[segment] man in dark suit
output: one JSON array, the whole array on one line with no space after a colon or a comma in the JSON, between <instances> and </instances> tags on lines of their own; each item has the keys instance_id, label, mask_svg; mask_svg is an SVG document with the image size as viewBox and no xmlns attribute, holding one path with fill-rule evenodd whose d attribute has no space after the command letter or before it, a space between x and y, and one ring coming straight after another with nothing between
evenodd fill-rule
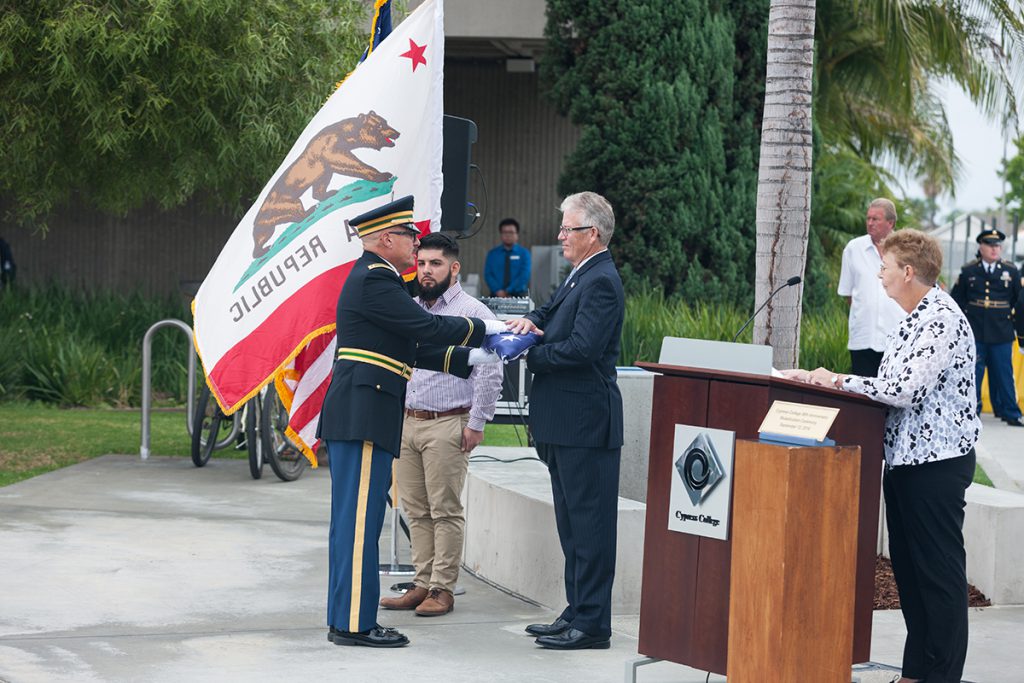
<instances>
[{"instance_id":1,"label":"man in dark suit","mask_svg":"<svg viewBox=\"0 0 1024 683\"><path fill-rule=\"evenodd\" d=\"M494 354L463 346L479 346L486 335L505 331L504 323L473 318L432 315L413 301L400 274L415 263L419 234L413 222L413 198L409 196L360 215L349 222L363 242L364 254L355 262L345 282L337 304L337 349L332 378L322 408L317 436L327 443L332 481L332 501L329 543L328 639L335 644L399 648L410 641L395 629L379 627L376 620L380 588L378 573L378 544L391 480L393 459L400 451L406 387L414 366L469 377L471 363L498 361Z\"/></svg>"},{"instance_id":2,"label":"man in dark suit","mask_svg":"<svg viewBox=\"0 0 1024 683\"><path fill-rule=\"evenodd\" d=\"M964 265L950 293L964 311L974 333L976 349L976 375L977 409L980 415L982 382L987 366L989 378L989 393L994 414L1012 426L1024 426L1024 419L1017 401L1012 363L1012 349L1015 336L1024 344L1024 305L1021 276L1014 264L1000 258L1005 235L994 227L980 233L976 239L979 245L979 258Z\"/></svg>"},{"instance_id":3,"label":"man in dark suit","mask_svg":"<svg viewBox=\"0 0 1024 683\"><path fill-rule=\"evenodd\" d=\"M568 196L561 204L562 220L558 235L565 256L575 267L549 303L508 325L515 332L543 330L542 342L529 351L526 364L534 375L530 399L530 425L540 459L547 464L551 479L557 528L565 560L564 578L568 605L552 624L533 624L526 629L542 647L553 649L609 648L610 644L611 596L615 565L618 486L623 429L622 401L615 377L625 305L622 284L607 247L615 227L612 206L601 195L585 192Z\"/></svg>"}]
</instances>

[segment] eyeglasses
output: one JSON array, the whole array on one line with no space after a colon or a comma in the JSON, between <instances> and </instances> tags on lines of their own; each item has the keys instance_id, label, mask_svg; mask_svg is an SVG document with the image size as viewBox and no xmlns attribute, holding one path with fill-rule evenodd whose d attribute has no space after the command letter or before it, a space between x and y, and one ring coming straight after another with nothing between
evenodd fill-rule
<instances>
[{"instance_id":1,"label":"eyeglasses","mask_svg":"<svg viewBox=\"0 0 1024 683\"><path fill-rule=\"evenodd\" d=\"M558 232L558 235L566 234L577 231L588 230L594 228L595 226L568 227L564 225L561 225Z\"/></svg>"},{"instance_id":2,"label":"eyeglasses","mask_svg":"<svg viewBox=\"0 0 1024 683\"><path fill-rule=\"evenodd\" d=\"M398 231L393 230L388 232L388 234L397 235L402 235L407 236L413 239L417 239L420 233L411 224L407 224L404 230Z\"/></svg>"}]
</instances>

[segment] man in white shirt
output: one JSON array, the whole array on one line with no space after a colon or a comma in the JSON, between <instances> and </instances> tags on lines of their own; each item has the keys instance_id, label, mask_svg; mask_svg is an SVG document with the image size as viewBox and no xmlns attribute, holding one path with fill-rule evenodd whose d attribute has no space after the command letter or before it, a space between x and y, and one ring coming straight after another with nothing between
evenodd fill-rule
<instances>
[{"instance_id":1,"label":"man in white shirt","mask_svg":"<svg viewBox=\"0 0 1024 683\"><path fill-rule=\"evenodd\" d=\"M866 218L866 234L851 240L844 249L838 291L850 303L848 346L851 357L852 375L876 377L888 336L905 316L899 306L885 293L878 276L882 261L880 243L893 231L897 216L894 202L884 198L877 198L870 203Z\"/></svg>"}]
</instances>

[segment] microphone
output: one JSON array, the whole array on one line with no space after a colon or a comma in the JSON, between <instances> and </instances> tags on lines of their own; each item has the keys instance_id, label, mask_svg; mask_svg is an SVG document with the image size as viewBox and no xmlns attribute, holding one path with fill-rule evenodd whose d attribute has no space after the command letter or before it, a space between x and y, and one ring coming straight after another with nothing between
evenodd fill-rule
<instances>
[{"instance_id":1,"label":"microphone","mask_svg":"<svg viewBox=\"0 0 1024 683\"><path fill-rule=\"evenodd\" d=\"M754 319L759 312L781 291L785 288L799 284L803 279L799 276L792 276L785 283L772 292L743 325L733 338L731 342L736 342L739 336Z\"/></svg>"}]
</instances>

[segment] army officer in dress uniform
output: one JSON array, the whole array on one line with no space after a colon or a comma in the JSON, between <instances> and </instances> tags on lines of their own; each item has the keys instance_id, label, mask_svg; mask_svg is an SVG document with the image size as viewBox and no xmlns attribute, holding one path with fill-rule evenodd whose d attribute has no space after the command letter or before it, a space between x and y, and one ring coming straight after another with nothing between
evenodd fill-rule
<instances>
[{"instance_id":1,"label":"army officer in dress uniform","mask_svg":"<svg viewBox=\"0 0 1024 683\"><path fill-rule=\"evenodd\" d=\"M979 258L964 265L951 292L952 296L964 311L974 333L977 351L976 366L976 380L978 407L979 413L981 408L981 386L986 367L989 372L989 388L994 414L1012 426L1024 426L1024 420L1017 402L1012 365L1012 345L1015 335L1024 343L1024 301L1021 297L1022 283L1020 274L1013 264L1000 258L1004 234L992 227L978 235Z\"/></svg>"},{"instance_id":2,"label":"army officer in dress uniform","mask_svg":"<svg viewBox=\"0 0 1024 683\"><path fill-rule=\"evenodd\" d=\"M403 421L406 386L414 366L468 377L471 364L499 361L493 353L464 347L479 347L485 335L506 331L504 323L496 320L431 315L411 299L400 273L415 264L419 233L412 222L414 200L410 195L350 220L363 243L364 253L353 265L337 302L337 349L332 379L323 404L317 435L327 443L332 481L332 502L329 544L328 639L335 644L399 648L410 641L395 629L379 627L376 620L379 596L378 545L391 478L393 458L399 453Z\"/></svg>"}]
</instances>

